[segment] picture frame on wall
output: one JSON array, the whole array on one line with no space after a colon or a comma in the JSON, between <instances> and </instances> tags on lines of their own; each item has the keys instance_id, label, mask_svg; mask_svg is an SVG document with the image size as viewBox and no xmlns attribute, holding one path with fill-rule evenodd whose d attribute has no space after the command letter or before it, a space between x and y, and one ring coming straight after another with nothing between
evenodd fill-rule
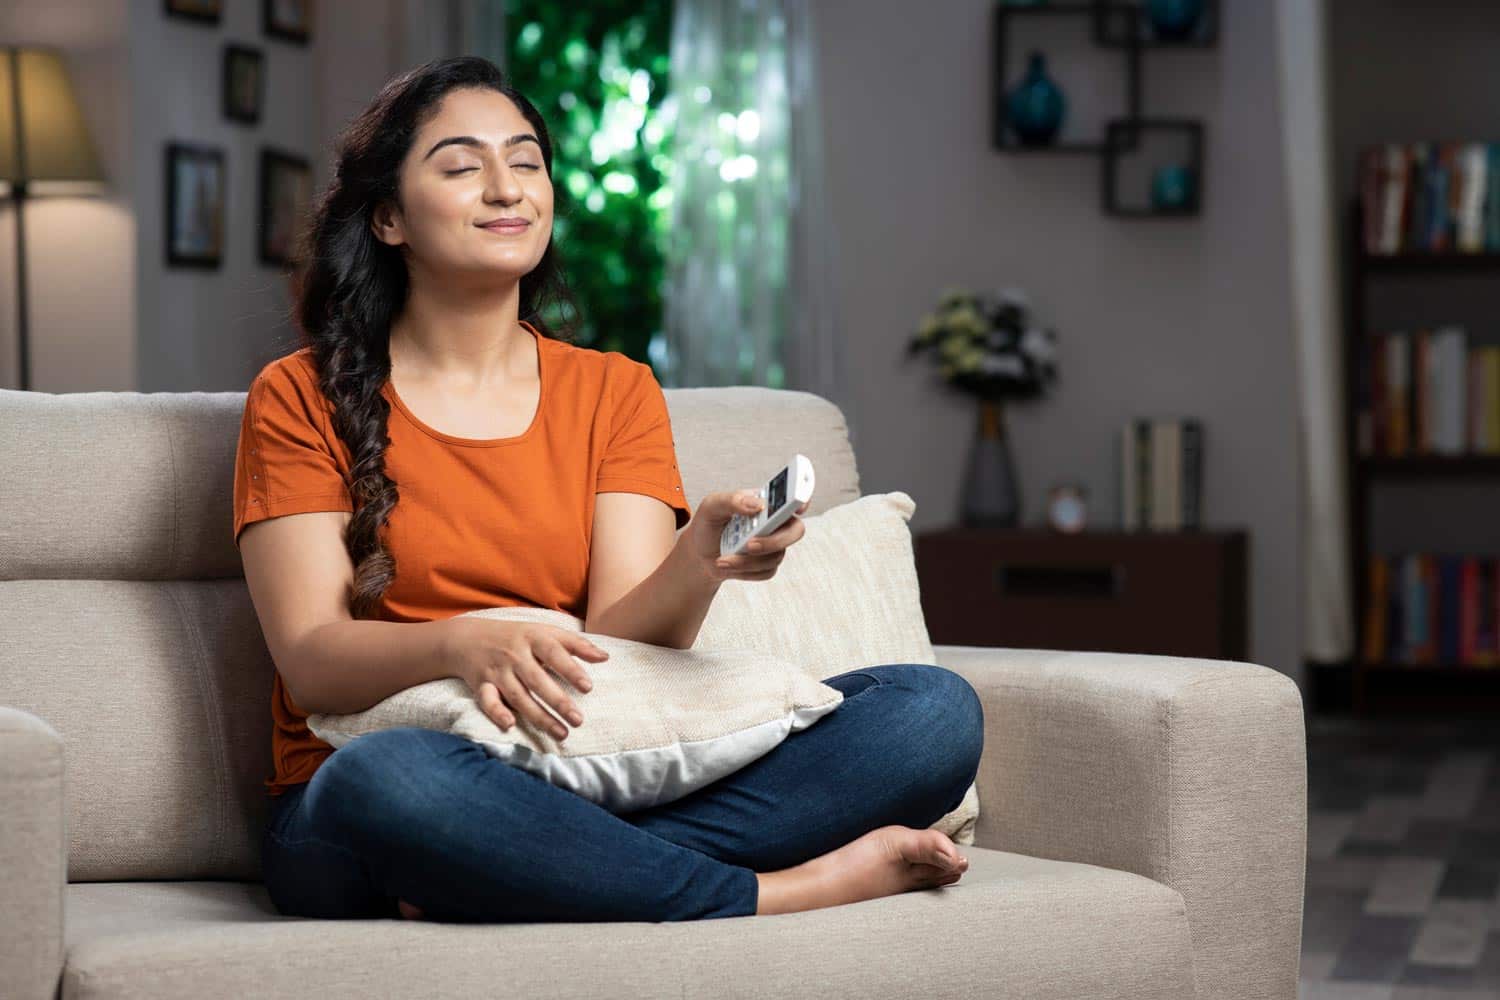
<instances>
[{"instance_id":1,"label":"picture frame on wall","mask_svg":"<svg viewBox=\"0 0 1500 1000\"><path fill-rule=\"evenodd\" d=\"M163 0L164 12L167 16L209 24L219 24L222 14L223 0Z\"/></svg>"},{"instance_id":2,"label":"picture frame on wall","mask_svg":"<svg viewBox=\"0 0 1500 1000\"><path fill-rule=\"evenodd\" d=\"M165 251L167 267L218 269L221 265L224 245L226 176L225 155L222 148L171 141L166 147Z\"/></svg>"},{"instance_id":3,"label":"picture frame on wall","mask_svg":"<svg viewBox=\"0 0 1500 1000\"><path fill-rule=\"evenodd\" d=\"M268 36L297 44L307 44L310 37L313 0L263 0L263 29Z\"/></svg>"},{"instance_id":4,"label":"picture frame on wall","mask_svg":"<svg viewBox=\"0 0 1500 1000\"><path fill-rule=\"evenodd\" d=\"M261 117L265 86L264 71L265 62L262 50L231 43L224 46L222 81L222 102L223 114L228 119L248 124L256 124Z\"/></svg>"},{"instance_id":5,"label":"picture frame on wall","mask_svg":"<svg viewBox=\"0 0 1500 1000\"><path fill-rule=\"evenodd\" d=\"M312 182L310 162L306 158L270 148L263 148L260 155L258 257L264 265L284 267L290 264L296 251L296 243L310 203Z\"/></svg>"}]
</instances>

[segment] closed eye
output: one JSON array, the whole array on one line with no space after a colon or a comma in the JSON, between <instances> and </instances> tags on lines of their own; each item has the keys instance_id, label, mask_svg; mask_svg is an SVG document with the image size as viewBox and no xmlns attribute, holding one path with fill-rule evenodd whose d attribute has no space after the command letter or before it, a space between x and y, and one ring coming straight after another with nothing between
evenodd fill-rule
<instances>
[{"instance_id":1,"label":"closed eye","mask_svg":"<svg viewBox=\"0 0 1500 1000\"><path fill-rule=\"evenodd\" d=\"M455 175L478 169L477 167L471 166L443 171L447 175ZM514 164L511 169L519 169L538 170L542 168L538 165L532 164Z\"/></svg>"}]
</instances>

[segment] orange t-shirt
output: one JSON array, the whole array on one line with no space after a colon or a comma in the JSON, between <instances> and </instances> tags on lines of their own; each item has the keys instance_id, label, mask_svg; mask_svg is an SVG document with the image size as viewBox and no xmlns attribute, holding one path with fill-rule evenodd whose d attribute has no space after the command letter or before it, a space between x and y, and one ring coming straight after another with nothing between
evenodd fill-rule
<instances>
[{"instance_id":1,"label":"orange t-shirt","mask_svg":"<svg viewBox=\"0 0 1500 1000\"><path fill-rule=\"evenodd\" d=\"M541 387L537 412L529 429L515 437L472 440L445 434L419 421L386 382L380 391L390 403L386 470L401 492L382 535L397 564L395 579L382 597L375 617L392 622L429 622L480 608L519 605L552 608L586 619L587 577L596 492L632 492L656 497L672 507L679 530L692 517L677 466L673 434L663 393L650 367L618 352L602 352L547 337L522 321L537 341ZM247 391L235 465L233 536L238 547L242 527L257 520L302 512L354 510L348 480L352 454L332 429L333 404L321 393L310 347L267 363ZM272 691L274 775L264 783L271 796L308 779L334 748L311 733L277 670Z\"/></svg>"}]
</instances>

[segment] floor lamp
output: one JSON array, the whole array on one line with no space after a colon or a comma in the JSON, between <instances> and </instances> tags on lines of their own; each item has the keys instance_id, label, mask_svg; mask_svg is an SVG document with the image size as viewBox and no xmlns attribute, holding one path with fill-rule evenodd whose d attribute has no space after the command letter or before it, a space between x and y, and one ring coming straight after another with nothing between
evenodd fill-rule
<instances>
[{"instance_id":1,"label":"floor lamp","mask_svg":"<svg viewBox=\"0 0 1500 1000\"><path fill-rule=\"evenodd\" d=\"M78 193L97 190L104 179L60 52L39 47L0 47L0 178L15 206L17 331L21 390L31 389L25 248L24 203L30 196Z\"/></svg>"}]
</instances>

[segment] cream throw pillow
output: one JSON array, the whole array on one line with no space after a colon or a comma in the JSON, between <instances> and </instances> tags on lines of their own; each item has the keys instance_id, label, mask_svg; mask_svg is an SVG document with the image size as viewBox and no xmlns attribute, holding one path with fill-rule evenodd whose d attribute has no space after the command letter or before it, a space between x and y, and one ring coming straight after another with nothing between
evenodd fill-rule
<instances>
[{"instance_id":1,"label":"cream throw pillow","mask_svg":"<svg viewBox=\"0 0 1500 1000\"><path fill-rule=\"evenodd\" d=\"M765 581L727 580L721 585L692 648L696 651L755 649L793 662L815 681L862 667L891 663L935 663L934 654L924 621L909 525L916 504L908 494L899 491L865 496L804 519L805 536L789 549L775 576ZM979 809L978 790L972 783L960 805L932 825L962 844L971 844Z\"/></svg>"},{"instance_id":2,"label":"cream throw pillow","mask_svg":"<svg viewBox=\"0 0 1500 1000\"><path fill-rule=\"evenodd\" d=\"M311 714L306 723L316 736L338 749L363 734L394 727L419 727L454 733L479 743L486 752L618 813L670 802L739 769L773 749L792 732L806 728L839 706L844 694L778 656L757 649L681 650L587 632L589 639L610 654L608 660L587 665L595 686L587 693L568 689L586 719L561 742L522 719L503 732L480 708L465 680L450 677L405 689L362 712L344 715ZM533 621L583 633L583 621L558 610L529 607L500 607L464 613L468 616L507 621Z\"/></svg>"}]
</instances>

